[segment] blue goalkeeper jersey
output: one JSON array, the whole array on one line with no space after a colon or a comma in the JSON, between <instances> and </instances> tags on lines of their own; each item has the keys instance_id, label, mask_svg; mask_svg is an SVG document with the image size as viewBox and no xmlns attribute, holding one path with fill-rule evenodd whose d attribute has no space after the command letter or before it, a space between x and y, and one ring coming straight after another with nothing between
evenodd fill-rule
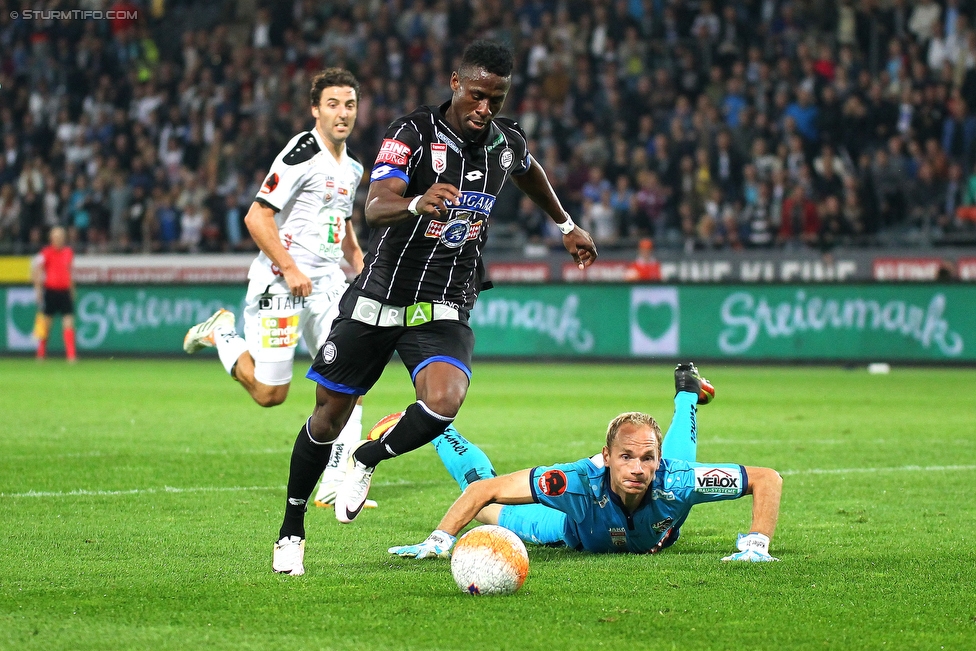
<instances>
[{"instance_id":1,"label":"blue goalkeeper jersey","mask_svg":"<svg viewBox=\"0 0 976 651\"><path fill-rule=\"evenodd\" d=\"M707 464L671 459L662 459L653 481L640 505L631 514L625 510L618 496L611 491L608 470L604 465L602 454L578 462L533 468L530 475L532 495L536 502L566 514L564 538L567 546L596 553L620 552L633 553L653 553L677 540L677 530L686 519L692 507L700 503L736 499L742 496L748 482L745 467L735 464Z\"/></svg>"}]
</instances>

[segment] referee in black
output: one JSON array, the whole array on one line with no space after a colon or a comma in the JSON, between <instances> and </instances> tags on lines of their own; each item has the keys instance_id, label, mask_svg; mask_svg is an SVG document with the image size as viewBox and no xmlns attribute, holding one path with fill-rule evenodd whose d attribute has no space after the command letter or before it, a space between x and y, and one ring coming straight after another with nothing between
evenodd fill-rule
<instances>
[{"instance_id":1,"label":"referee in black","mask_svg":"<svg viewBox=\"0 0 976 651\"><path fill-rule=\"evenodd\" d=\"M358 398L373 386L396 351L410 373L416 389L416 402L408 406L398 424L377 441L367 441L353 453L354 462L335 501L336 518L343 522L352 522L363 506L374 467L384 460L417 449L442 434L456 416L468 390L474 338L467 319L480 290L487 287L482 259L492 208L500 190L509 177L553 219L563 234L563 243L581 269L591 264L598 255L590 234L575 225L556 196L540 163L527 152L526 136L515 121L497 117L510 90L513 55L507 47L481 39L469 45L450 81L452 100L438 107L424 106L390 124L372 170L365 214L371 230L363 271L346 292L327 341L319 351L307 376L318 383L315 409L298 436L292 455L286 511L280 535L304 537L304 514L306 502L329 457L330 443L336 439Z\"/></svg>"}]
</instances>

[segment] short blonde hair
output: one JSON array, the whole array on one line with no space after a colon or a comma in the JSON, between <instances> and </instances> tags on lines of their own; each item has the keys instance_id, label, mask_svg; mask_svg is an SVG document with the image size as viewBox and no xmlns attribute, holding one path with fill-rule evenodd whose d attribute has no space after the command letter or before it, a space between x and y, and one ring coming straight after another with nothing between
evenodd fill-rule
<instances>
[{"instance_id":1,"label":"short blonde hair","mask_svg":"<svg viewBox=\"0 0 976 651\"><path fill-rule=\"evenodd\" d=\"M640 412L626 412L617 416L609 423L606 436L606 445L609 450L611 448L621 427L626 424L631 424L637 426L647 426L653 431L655 438L659 458L663 441L663 436L660 427L654 418L648 414Z\"/></svg>"}]
</instances>

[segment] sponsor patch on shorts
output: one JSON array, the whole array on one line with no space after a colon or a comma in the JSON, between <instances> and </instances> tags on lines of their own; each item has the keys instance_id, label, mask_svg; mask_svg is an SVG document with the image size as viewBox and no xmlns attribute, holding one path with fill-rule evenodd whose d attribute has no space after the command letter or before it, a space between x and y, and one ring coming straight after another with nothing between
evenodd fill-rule
<instances>
[{"instance_id":1,"label":"sponsor patch on shorts","mask_svg":"<svg viewBox=\"0 0 976 651\"><path fill-rule=\"evenodd\" d=\"M739 494L743 491L741 472L736 468L707 468L695 467L695 492L706 494L717 494L726 495Z\"/></svg>"},{"instance_id":2,"label":"sponsor patch on shorts","mask_svg":"<svg viewBox=\"0 0 976 651\"><path fill-rule=\"evenodd\" d=\"M288 316L260 316L260 325L261 342L262 348L271 349L292 348L297 346L299 335L299 314Z\"/></svg>"}]
</instances>

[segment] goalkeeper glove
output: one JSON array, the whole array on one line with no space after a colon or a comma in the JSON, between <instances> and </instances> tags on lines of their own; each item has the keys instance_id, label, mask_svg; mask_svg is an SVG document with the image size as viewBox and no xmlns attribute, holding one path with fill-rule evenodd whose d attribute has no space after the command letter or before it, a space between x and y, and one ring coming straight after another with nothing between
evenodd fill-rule
<instances>
[{"instance_id":1,"label":"goalkeeper glove","mask_svg":"<svg viewBox=\"0 0 976 651\"><path fill-rule=\"evenodd\" d=\"M769 555L768 550L770 540L768 536L757 532L751 532L748 534L738 534L737 543L738 552L726 557L722 558L723 562L733 561L760 562L778 561L780 560Z\"/></svg>"},{"instance_id":2,"label":"goalkeeper glove","mask_svg":"<svg viewBox=\"0 0 976 651\"><path fill-rule=\"evenodd\" d=\"M387 552L403 557L410 557L419 559L430 558L450 558L450 551L455 542L456 537L440 530L434 530L425 541L419 544L393 547L389 548Z\"/></svg>"}]
</instances>

